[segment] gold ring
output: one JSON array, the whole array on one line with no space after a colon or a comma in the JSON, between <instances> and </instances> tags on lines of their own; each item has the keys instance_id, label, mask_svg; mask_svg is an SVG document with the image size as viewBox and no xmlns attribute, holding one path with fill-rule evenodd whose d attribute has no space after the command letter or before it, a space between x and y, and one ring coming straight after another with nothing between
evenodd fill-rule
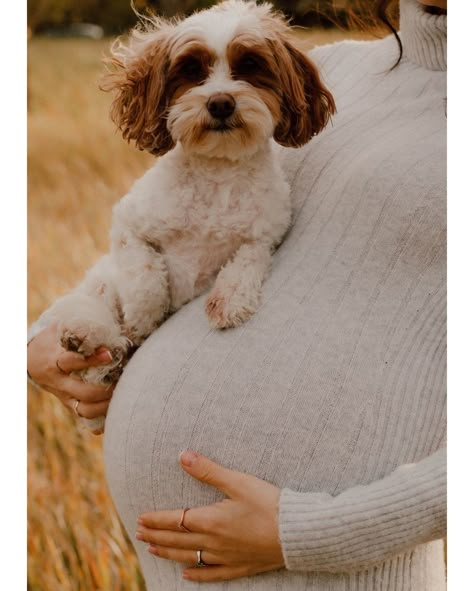
<instances>
[{"instance_id":1,"label":"gold ring","mask_svg":"<svg viewBox=\"0 0 474 591\"><path fill-rule=\"evenodd\" d=\"M73 409L75 413L78 417L82 418L82 414L81 416L78 410L78 408L80 401L76 399L73 406Z\"/></svg>"},{"instance_id":2,"label":"gold ring","mask_svg":"<svg viewBox=\"0 0 474 591\"><path fill-rule=\"evenodd\" d=\"M59 358L58 360L57 358L56 363L57 368L61 374L68 375L68 373L61 368L59 364Z\"/></svg>"},{"instance_id":3,"label":"gold ring","mask_svg":"<svg viewBox=\"0 0 474 591\"><path fill-rule=\"evenodd\" d=\"M190 509L188 508L184 508L182 511L182 512L179 524L178 523L178 528L182 530L187 532L191 532L184 524L185 513Z\"/></svg>"}]
</instances>

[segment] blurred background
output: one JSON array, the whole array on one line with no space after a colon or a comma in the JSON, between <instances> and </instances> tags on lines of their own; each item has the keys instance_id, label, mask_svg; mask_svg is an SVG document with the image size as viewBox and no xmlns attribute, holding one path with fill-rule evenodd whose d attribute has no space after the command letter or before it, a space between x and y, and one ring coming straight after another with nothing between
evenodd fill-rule
<instances>
[{"instance_id":1,"label":"blurred background","mask_svg":"<svg viewBox=\"0 0 474 591\"><path fill-rule=\"evenodd\" d=\"M130 7L130 0L28 0L27 8L28 18L28 26L32 33L44 33L52 35L82 34L91 36L116 34L128 29L135 23L135 16ZM337 20L340 24L347 24L348 8L356 15L366 17L370 10L372 2L368 0L275 0L271 3L292 18L294 24L301 24L305 26L315 26L332 27ZM163 16L186 15L194 11L212 6L216 2L212 0L134 0L135 8L139 11L150 9ZM96 26L88 30L83 23Z\"/></svg>"},{"instance_id":2,"label":"blurred background","mask_svg":"<svg viewBox=\"0 0 474 591\"><path fill-rule=\"evenodd\" d=\"M31 323L55 298L71 289L100 255L108 249L108 236L112 206L155 160L151 156L128 145L116 131L108 116L111 97L101 92L98 87L103 67L101 61L107 52L114 35L125 32L137 22L129 0L28 0L28 319ZM83 430L54 396L28 385L28 591L143 591L144 587L133 549L122 528L107 489L102 458L102 439ZM295 42L304 48L348 38L371 38L385 34L383 30L354 28L357 21L347 17L347 8L366 22L371 0L357 2L296 0L275 0L274 4L288 15L300 27L295 30ZM162 15L184 14L214 4L211 0L135 0L136 10L151 8Z\"/></svg>"}]
</instances>

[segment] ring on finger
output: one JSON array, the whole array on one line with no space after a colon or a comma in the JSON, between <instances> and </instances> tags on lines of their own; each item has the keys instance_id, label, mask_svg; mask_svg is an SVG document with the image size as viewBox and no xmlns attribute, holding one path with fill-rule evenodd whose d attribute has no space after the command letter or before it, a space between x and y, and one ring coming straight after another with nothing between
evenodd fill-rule
<instances>
[{"instance_id":1,"label":"ring on finger","mask_svg":"<svg viewBox=\"0 0 474 591\"><path fill-rule=\"evenodd\" d=\"M60 373L64 375L68 375L68 372L67 372L61 367L59 363L59 359L57 359L56 362L56 366Z\"/></svg>"},{"instance_id":2,"label":"ring on finger","mask_svg":"<svg viewBox=\"0 0 474 591\"><path fill-rule=\"evenodd\" d=\"M73 407L73 409L75 413L78 417L82 418L82 415L79 413L78 408L80 401L76 399L74 402Z\"/></svg>"},{"instance_id":3,"label":"ring on finger","mask_svg":"<svg viewBox=\"0 0 474 591\"><path fill-rule=\"evenodd\" d=\"M191 533L191 529L190 531L184 524L184 520L186 512L190 509L188 508L183 508L181 516L180 521L178 525L178 529Z\"/></svg>"},{"instance_id":4,"label":"ring on finger","mask_svg":"<svg viewBox=\"0 0 474 591\"><path fill-rule=\"evenodd\" d=\"M197 561L196 565L197 567L201 567L208 566L202 559L202 550L197 550Z\"/></svg>"}]
</instances>

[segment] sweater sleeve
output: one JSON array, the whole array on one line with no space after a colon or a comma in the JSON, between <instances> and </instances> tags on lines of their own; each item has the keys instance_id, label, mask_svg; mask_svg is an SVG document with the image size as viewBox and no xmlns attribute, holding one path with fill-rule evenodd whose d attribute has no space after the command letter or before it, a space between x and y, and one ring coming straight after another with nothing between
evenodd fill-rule
<instances>
[{"instance_id":1,"label":"sweater sleeve","mask_svg":"<svg viewBox=\"0 0 474 591\"><path fill-rule=\"evenodd\" d=\"M326 493L300 493L285 489L281 493L279 518L280 538L286 565L289 570L330 572L344 572L362 569L395 556L416 546L446 536L446 449L442 448L418 463L401 466L385 478L366 485L353 487L334 497Z\"/></svg>"}]
</instances>

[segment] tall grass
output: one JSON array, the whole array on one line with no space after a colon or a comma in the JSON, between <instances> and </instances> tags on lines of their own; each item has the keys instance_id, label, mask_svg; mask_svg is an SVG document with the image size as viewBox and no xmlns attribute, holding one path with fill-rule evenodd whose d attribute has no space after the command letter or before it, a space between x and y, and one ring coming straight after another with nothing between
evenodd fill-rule
<instances>
[{"instance_id":1,"label":"tall grass","mask_svg":"<svg viewBox=\"0 0 474 591\"><path fill-rule=\"evenodd\" d=\"M33 38L29 44L28 87L28 268L29 290L28 313L30 323L58 296L76 284L86 269L108 248L108 231L112 206L153 161L152 157L125 144L108 118L109 97L98 90L102 54L109 43L78 40L53 40ZM78 426L74 419L54 397L28 386L28 590L33 591L136 591L144 589L135 554L121 526L106 487L102 457L101 440ZM315 38L320 43L342 38L343 32L324 33ZM299 36L306 47L314 43L314 35L302 31Z\"/></svg>"},{"instance_id":2,"label":"tall grass","mask_svg":"<svg viewBox=\"0 0 474 591\"><path fill-rule=\"evenodd\" d=\"M28 268L29 290L28 314L30 322L57 297L78 282L84 272L107 248L111 206L152 162L152 158L127 145L116 132L108 116L109 97L99 91L97 82L101 69L101 55L109 43L74 40L32 39L29 48L28 107ZM137 591L145 588L139 576L136 557L122 529L105 484L101 445L102 441L81 428L53 396L28 387L28 588L32 591L93 591Z\"/></svg>"}]
</instances>

